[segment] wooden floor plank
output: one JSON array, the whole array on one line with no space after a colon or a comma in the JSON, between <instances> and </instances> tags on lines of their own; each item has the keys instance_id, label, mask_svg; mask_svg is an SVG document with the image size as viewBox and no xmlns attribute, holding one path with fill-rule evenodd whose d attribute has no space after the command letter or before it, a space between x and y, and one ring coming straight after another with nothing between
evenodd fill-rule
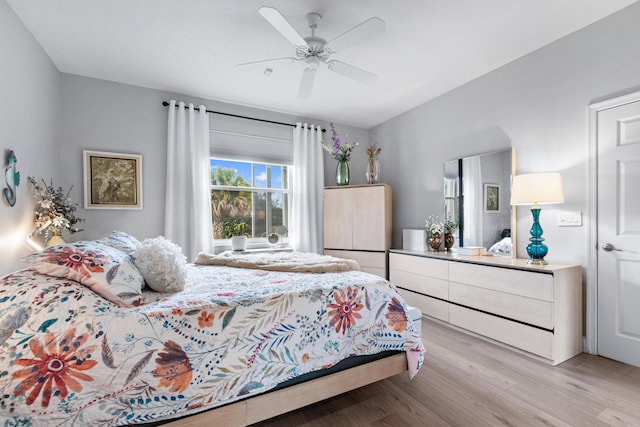
<instances>
[{"instance_id":1,"label":"wooden floor plank","mask_svg":"<svg viewBox=\"0 0 640 427\"><path fill-rule=\"evenodd\" d=\"M422 322L423 341L427 350L424 367L412 381L405 373L255 425L259 427L332 427L445 426L640 426L640 369L605 358L583 354L555 367L425 318Z\"/></svg>"}]
</instances>

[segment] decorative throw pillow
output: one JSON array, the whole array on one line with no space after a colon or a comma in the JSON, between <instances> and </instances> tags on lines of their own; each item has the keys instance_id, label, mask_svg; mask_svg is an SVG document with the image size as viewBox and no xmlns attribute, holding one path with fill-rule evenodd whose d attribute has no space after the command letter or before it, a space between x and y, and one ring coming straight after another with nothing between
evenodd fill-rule
<instances>
[{"instance_id":1,"label":"decorative throw pillow","mask_svg":"<svg viewBox=\"0 0 640 427\"><path fill-rule=\"evenodd\" d=\"M136 266L142 274L148 286L152 289L158 292L174 292L183 291L186 279L186 258L182 253L182 248L161 236L160 237L149 239L145 239L140 246L133 254L134 262Z\"/></svg>"},{"instance_id":2,"label":"decorative throw pillow","mask_svg":"<svg viewBox=\"0 0 640 427\"><path fill-rule=\"evenodd\" d=\"M126 233L120 231L114 230L111 234L104 238L96 241L97 242L115 248L124 252L128 254L132 254L139 246L140 248L141 242L137 238Z\"/></svg>"},{"instance_id":3,"label":"decorative throw pillow","mask_svg":"<svg viewBox=\"0 0 640 427\"><path fill-rule=\"evenodd\" d=\"M26 256L23 260L33 265L34 269L40 273L55 277L64 277L78 282L88 287L106 299L122 307L129 307L140 302L142 288L144 283L144 279L133 263L129 255L119 250L95 241L83 241L50 247L40 252Z\"/></svg>"}]
</instances>

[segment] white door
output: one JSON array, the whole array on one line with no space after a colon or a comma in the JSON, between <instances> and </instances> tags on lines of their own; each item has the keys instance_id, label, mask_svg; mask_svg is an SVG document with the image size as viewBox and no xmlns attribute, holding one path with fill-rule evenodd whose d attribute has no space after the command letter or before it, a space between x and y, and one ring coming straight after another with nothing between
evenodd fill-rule
<instances>
[{"instance_id":1,"label":"white door","mask_svg":"<svg viewBox=\"0 0 640 427\"><path fill-rule=\"evenodd\" d=\"M640 367L640 93L635 101L599 111L597 122L597 146L598 150L597 165L598 252L597 309L597 354Z\"/></svg>"}]
</instances>

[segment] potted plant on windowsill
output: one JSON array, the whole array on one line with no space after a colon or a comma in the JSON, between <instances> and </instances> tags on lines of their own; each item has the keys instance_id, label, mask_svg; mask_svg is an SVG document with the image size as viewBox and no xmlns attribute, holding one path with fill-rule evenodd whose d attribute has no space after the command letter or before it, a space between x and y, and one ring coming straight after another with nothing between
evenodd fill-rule
<instances>
[{"instance_id":1,"label":"potted plant on windowsill","mask_svg":"<svg viewBox=\"0 0 640 427\"><path fill-rule=\"evenodd\" d=\"M248 234L245 230L247 225L243 222L240 222L225 226L225 233L231 241L232 251L244 251L247 246L247 240Z\"/></svg>"}]
</instances>

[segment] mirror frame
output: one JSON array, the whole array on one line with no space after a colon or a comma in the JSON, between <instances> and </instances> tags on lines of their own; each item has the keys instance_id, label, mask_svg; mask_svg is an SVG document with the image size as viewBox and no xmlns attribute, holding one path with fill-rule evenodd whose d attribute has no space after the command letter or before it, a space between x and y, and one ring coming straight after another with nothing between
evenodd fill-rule
<instances>
[{"instance_id":1,"label":"mirror frame","mask_svg":"<svg viewBox=\"0 0 640 427\"><path fill-rule=\"evenodd\" d=\"M464 224L461 220L464 210L463 202L464 194L461 194L462 178L462 167L463 159L487 155L510 150L511 158L511 175L509 185L511 188L511 182L516 173L516 165L515 148L509 147L476 154L457 159L453 159L446 162L443 166L443 218L447 219L447 198L452 199L446 194L451 191L447 184L447 177L446 172L448 163L456 162L458 167L458 175L456 179L456 186L455 190L456 194L455 199L452 203L457 207L458 213L457 223L463 225L458 227L458 242L462 241L464 244L464 240L459 238L462 232L463 234ZM505 255L505 258L517 258L517 207L510 205L511 213L510 211L511 236L513 249L510 257Z\"/></svg>"}]
</instances>

